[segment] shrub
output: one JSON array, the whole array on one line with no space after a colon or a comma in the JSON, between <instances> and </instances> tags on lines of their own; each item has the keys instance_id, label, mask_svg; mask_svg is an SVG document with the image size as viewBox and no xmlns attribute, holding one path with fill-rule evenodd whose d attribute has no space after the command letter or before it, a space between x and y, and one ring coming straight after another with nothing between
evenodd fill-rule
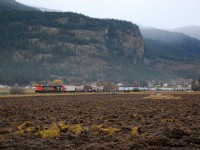
<instances>
[{"instance_id":1,"label":"shrub","mask_svg":"<svg viewBox=\"0 0 200 150\"><path fill-rule=\"evenodd\" d=\"M25 94L25 92L23 88L17 87L12 87L9 91L10 94Z\"/></svg>"},{"instance_id":2,"label":"shrub","mask_svg":"<svg viewBox=\"0 0 200 150\"><path fill-rule=\"evenodd\" d=\"M134 91L132 92L140 92L140 90L136 88L132 90Z\"/></svg>"}]
</instances>

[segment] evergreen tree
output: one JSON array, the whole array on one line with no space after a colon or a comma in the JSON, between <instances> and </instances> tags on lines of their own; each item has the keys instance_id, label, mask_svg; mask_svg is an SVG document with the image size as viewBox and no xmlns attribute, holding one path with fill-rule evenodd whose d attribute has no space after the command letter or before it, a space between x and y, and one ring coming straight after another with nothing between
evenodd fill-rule
<instances>
[{"instance_id":1,"label":"evergreen tree","mask_svg":"<svg viewBox=\"0 0 200 150\"><path fill-rule=\"evenodd\" d=\"M198 80L193 80L192 85L192 90L195 91L200 91L200 79Z\"/></svg>"}]
</instances>

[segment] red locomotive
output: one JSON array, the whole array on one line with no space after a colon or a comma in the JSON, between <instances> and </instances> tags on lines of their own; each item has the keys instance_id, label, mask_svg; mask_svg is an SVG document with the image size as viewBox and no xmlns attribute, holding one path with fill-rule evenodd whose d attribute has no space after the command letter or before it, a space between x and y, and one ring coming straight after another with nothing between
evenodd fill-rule
<instances>
[{"instance_id":1,"label":"red locomotive","mask_svg":"<svg viewBox=\"0 0 200 150\"><path fill-rule=\"evenodd\" d=\"M58 92L64 92L65 90L64 86L56 85L58 86L51 86L43 85L39 85L37 86L36 87L35 92L41 93L45 93Z\"/></svg>"}]
</instances>

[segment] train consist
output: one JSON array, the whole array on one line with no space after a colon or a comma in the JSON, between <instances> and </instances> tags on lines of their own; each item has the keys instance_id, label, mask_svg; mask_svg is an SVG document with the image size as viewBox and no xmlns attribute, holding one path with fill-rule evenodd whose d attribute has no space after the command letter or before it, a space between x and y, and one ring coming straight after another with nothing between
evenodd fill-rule
<instances>
[{"instance_id":1,"label":"train consist","mask_svg":"<svg viewBox=\"0 0 200 150\"><path fill-rule=\"evenodd\" d=\"M35 92L38 93L50 93L55 92L53 93L58 92L90 92L97 91L97 88L90 86L56 86L42 85L38 85L37 87L36 85Z\"/></svg>"},{"instance_id":2,"label":"train consist","mask_svg":"<svg viewBox=\"0 0 200 150\"><path fill-rule=\"evenodd\" d=\"M113 92L118 91L118 87L115 86L111 87L99 86L101 87L87 85L77 86L71 86L73 85L67 86L56 86L42 85L38 85L37 87L36 85L35 92L38 93L48 93L65 92Z\"/></svg>"},{"instance_id":3,"label":"train consist","mask_svg":"<svg viewBox=\"0 0 200 150\"><path fill-rule=\"evenodd\" d=\"M65 91L65 87L63 86L52 86L42 85L38 85L37 87L36 85L35 92L40 93L44 93L59 92L64 92Z\"/></svg>"},{"instance_id":4,"label":"train consist","mask_svg":"<svg viewBox=\"0 0 200 150\"><path fill-rule=\"evenodd\" d=\"M57 85L59 86L38 85L35 89L35 92L40 93L64 92L128 92L135 91L133 92L140 91L177 91L177 89L171 88L156 88L138 87L128 87L110 86L93 86L89 85L75 86L71 85L61 86Z\"/></svg>"}]
</instances>

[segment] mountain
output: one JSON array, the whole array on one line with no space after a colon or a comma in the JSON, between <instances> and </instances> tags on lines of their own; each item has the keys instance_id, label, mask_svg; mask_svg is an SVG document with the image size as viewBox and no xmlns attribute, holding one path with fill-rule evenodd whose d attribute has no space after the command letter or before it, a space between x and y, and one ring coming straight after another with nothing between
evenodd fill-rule
<instances>
[{"instance_id":1,"label":"mountain","mask_svg":"<svg viewBox=\"0 0 200 150\"><path fill-rule=\"evenodd\" d=\"M66 83L74 82L81 83L99 81L128 82L127 83L139 82L146 80L164 80L178 78L196 78L200 76L200 41L192 38L183 34L163 31L154 29L148 30L142 30L142 35L138 26L130 22L111 19L101 19L91 18L80 14L74 13L30 11L3 11L0 16L0 67L0 84L26 84L32 81L51 80L58 78L62 79Z\"/></svg>"},{"instance_id":2,"label":"mountain","mask_svg":"<svg viewBox=\"0 0 200 150\"><path fill-rule=\"evenodd\" d=\"M19 10L34 11L38 11L38 9L24 5L15 1L16 0L0 0L0 12L8 11L15 10Z\"/></svg>"},{"instance_id":3,"label":"mountain","mask_svg":"<svg viewBox=\"0 0 200 150\"><path fill-rule=\"evenodd\" d=\"M142 32L143 37L159 41L164 42L179 42L179 43L183 41L185 39L192 39L192 38L182 33L180 33L169 31L159 29L147 28L145 29L141 29L141 34Z\"/></svg>"},{"instance_id":4,"label":"mountain","mask_svg":"<svg viewBox=\"0 0 200 150\"><path fill-rule=\"evenodd\" d=\"M100 19L90 18L80 14L72 13L44 12L33 12L19 11L15 12L11 11L9 12L5 12L0 17L0 44L1 42L0 49L1 54L0 57L0 76L1 74L0 82L9 84L17 82L18 83L30 83L30 81L37 81L54 78L62 77L65 82L74 81L79 82L104 81L108 80L112 81L131 80L140 77L140 72L136 72L140 66L134 63L141 61L143 59L144 47L142 36L138 27L130 22L108 19Z\"/></svg>"},{"instance_id":5,"label":"mountain","mask_svg":"<svg viewBox=\"0 0 200 150\"><path fill-rule=\"evenodd\" d=\"M177 28L172 30L172 31L177 32L183 33L192 37L200 40L200 26L184 26L186 27Z\"/></svg>"},{"instance_id":6,"label":"mountain","mask_svg":"<svg viewBox=\"0 0 200 150\"><path fill-rule=\"evenodd\" d=\"M184 34L182 33L171 32L163 30L155 29L141 29L141 32L145 40L146 50L145 48L146 53L148 53L147 57L152 56L150 57L155 57L158 55L159 58L164 58L176 60L199 59L200 57L200 41ZM156 52L157 53L157 54L154 53ZM156 51L153 52L152 51Z\"/></svg>"},{"instance_id":7,"label":"mountain","mask_svg":"<svg viewBox=\"0 0 200 150\"><path fill-rule=\"evenodd\" d=\"M198 78L200 75L200 41L191 37L181 33L171 32L163 30L155 29L141 29L141 32L144 39L145 49L144 53L144 57L146 60L146 65L149 65L150 68L153 68L157 70L160 70L160 72L163 72L167 70L168 74L170 74L175 77L192 78Z\"/></svg>"}]
</instances>

